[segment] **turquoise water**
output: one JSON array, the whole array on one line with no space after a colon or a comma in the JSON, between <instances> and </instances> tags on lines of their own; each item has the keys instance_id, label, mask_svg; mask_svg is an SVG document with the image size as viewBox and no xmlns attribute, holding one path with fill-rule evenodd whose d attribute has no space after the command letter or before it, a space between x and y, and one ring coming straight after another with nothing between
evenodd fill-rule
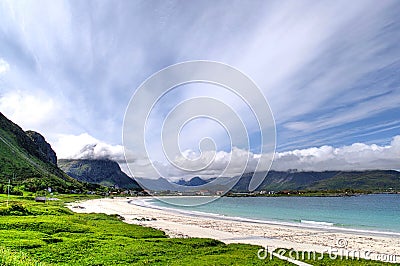
<instances>
[{"instance_id":1,"label":"turquoise water","mask_svg":"<svg viewBox=\"0 0 400 266\"><path fill-rule=\"evenodd\" d=\"M336 227L341 227L368 230L400 232L400 194L374 194L349 197L238 197L224 197L205 205L193 207L183 207L175 206L153 199L149 202L158 206L163 207L179 209L189 211L203 212L228 216L246 218L269 221L282 222L307 223L308 224L319 223ZM172 199L177 203L185 202L187 204L191 199L187 197Z\"/></svg>"}]
</instances>

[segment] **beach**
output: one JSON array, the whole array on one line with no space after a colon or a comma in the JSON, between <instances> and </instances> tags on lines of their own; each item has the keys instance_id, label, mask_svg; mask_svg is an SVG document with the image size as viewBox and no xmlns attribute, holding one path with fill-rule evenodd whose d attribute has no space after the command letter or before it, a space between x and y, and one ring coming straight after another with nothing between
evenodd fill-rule
<instances>
[{"instance_id":1,"label":"beach","mask_svg":"<svg viewBox=\"0 0 400 266\"><path fill-rule=\"evenodd\" d=\"M168 236L181 238L192 237L210 238L219 240L227 244L234 243L243 243L257 245L273 250L279 248L286 248L301 251L311 251L322 253L349 254L349 251L358 253L350 253L364 258L396 262L400 262L400 233L372 232L368 231L315 226L309 225L282 224L264 221L238 220L237 218L186 212L173 209L161 208L147 204L145 198L103 198L67 204L70 209L78 213L94 213L117 214L124 218L124 222L158 229L164 231Z\"/></svg>"}]
</instances>

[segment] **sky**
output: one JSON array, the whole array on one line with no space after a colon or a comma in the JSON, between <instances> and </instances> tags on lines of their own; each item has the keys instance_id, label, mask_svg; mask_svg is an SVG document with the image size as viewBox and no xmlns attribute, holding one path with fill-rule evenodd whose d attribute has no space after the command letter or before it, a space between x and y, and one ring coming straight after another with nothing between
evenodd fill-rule
<instances>
[{"instance_id":1,"label":"sky","mask_svg":"<svg viewBox=\"0 0 400 266\"><path fill-rule=\"evenodd\" d=\"M268 101L276 125L276 151L272 169L333 170L400 169L400 3L395 1L137 1L15 1L0 0L0 111L24 129L36 130L43 134L55 150L59 158L111 158L123 164L124 160L122 136L124 116L130 100L139 86L150 76L168 66L189 60L210 60L227 64L241 71L256 83ZM202 174L211 176L218 173L233 157L238 163L245 153L251 166L260 156L259 132L252 130L252 123L245 128L249 130L250 151L240 147L230 147L226 131L214 122L201 120L186 124L179 139L183 156L199 156L198 144L202 137L212 137L218 149L209 155L216 163ZM225 89L210 85L198 84L177 87L158 102L149 118L149 129L158 128L173 108L181 101L203 96L212 97L228 103L249 121L251 116L240 100ZM171 176L179 175L162 158L159 133L148 133L147 140L156 162ZM145 166L137 174L146 176Z\"/></svg>"}]
</instances>

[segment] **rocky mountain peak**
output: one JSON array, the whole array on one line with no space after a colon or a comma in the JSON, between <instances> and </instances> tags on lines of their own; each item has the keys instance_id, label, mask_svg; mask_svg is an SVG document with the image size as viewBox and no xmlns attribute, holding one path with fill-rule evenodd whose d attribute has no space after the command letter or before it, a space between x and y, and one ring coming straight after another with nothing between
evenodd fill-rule
<instances>
[{"instance_id":1,"label":"rocky mountain peak","mask_svg":"<svg viewBox=\"0 0 400 266\"><path fill-rule=\"evenodd\" d=\"M53 165L57 165L57 158L56 154L52 148L51 146L40 133L33 131L26 131L26 133L29 137L38 147L40 153L45 160L53 164Z\"/></svg>"}]
</instances>

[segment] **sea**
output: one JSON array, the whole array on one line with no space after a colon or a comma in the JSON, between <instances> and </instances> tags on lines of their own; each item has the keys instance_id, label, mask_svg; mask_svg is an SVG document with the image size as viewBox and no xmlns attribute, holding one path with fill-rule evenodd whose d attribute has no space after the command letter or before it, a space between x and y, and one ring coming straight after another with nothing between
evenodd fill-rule
<instances>
[{"instance_id":1,"label":"sea","mask_svg":"<svg viewBox=\"0 0 400 266\"><path fill-rule=\"evenodd\" d=\"M167 202L154 198L146 199L146 205L152 206L156 208L166 208L192 215L196 215L207 216L208 215L237 220L247 220L270 223L311 226L330 228L335 228L350 229L362 231L371 231L387 233L393 232L400 237L400 194L372 194L366 195L340 197L299 197L295 196L281 197L222 197L209 203L198 206L194 206L188 207L170 204L171 201L176 204L195 205L197 200L195 197L183 197L169 198Z\"/></svg>"}]
</instances>

